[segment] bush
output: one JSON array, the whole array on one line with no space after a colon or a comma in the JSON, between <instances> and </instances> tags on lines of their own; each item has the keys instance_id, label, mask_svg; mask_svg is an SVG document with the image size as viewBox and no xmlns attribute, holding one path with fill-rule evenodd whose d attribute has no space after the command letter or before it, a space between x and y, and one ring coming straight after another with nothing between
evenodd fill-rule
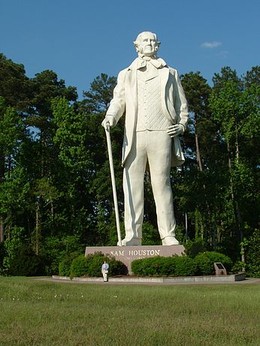
<instances>
[{"instance_id":1,"label":"bush","mask_svg":"<svg viewBox=\"0 0 260 346\"><path fill-rule=\"evenodd\" d=\"M114 276L119 275L126 275L128 274L128 270L125 264L120 261L116 260L114 257L110 257L106 259L109 264L110 268L109 269L110 275Z\"/></svg>"},{"instance_id":2,"label":"bush","mask_svg":"<svg viewBox=\"0 0 260 346\"><path fill-rule=\"evenodd\" d=\"M249 275L253 277L260 277L260 230L256 230L250 238L248 244L248 248L246 254L246 265L247 263L246 269Z\"/></svg>"},{"instance_id":3,"label":"bush","mask_svg":"<svg viewBox=\"0 0 260 346\"><path fill-rule=\"evenodd\" d=\"M56 236L49 236L44 239L44 243L42 244L41 253L45 260L45 266L46 274L49 275L58 274L60 271L60 267L59 269L60 264L66 257L70 257L70 254L77 252L77 255L84 253L84 246L80 242L77 236L65 236L61 238Z\"/></svg>"},{"instance_id":4,"label":"bush","mask_svg":"<svg viewBox=\"0 0 260 346\"><path fill-rule=\"evenodd\" d=\"M197 271L197 267L196 263L193 258L186 256L174 256L175 272L175 276L191 276L195 275Z\"/></svg>"},{"instance_id":5,"label":"bush","mask_svg":"<svg viewBox=\"0 0 260 346\"><path fill-rule=\"evenodd\" d=\"M132 271L135 275L142 276L188 276L196 274L196 265L193 259L186 256L182 256L164 257L156 256L158 257L153 257L142 259L134 260L132 263Z\"/></svg>"},{"instance_id":6,"label":"bush","mask_svg":"<svg viewBox=\"0 0 260 346\"><path fill-rule=\"evenodd\" d=\"M80 255L79 252L72 252L74 253L66 254L62 260L59 264L59 275L62 276L70 276L71 272L71 268L72 262L74 259Z\"/></svg>"},{"instance_id":7,"label":"bush","mask_svg":"<svg viewBox=\"0 0 260 346\"><path fill-rule=\"evenodd\" d=\"M16 254L10 259L9 263L9 267L7 273L8 275L19 276L34 276L43 275L45 274L44 269L44 262L42 258L34 253L34 251L29 247L25 245L18 247Z\"/></svg>"},{"instance_id":8,"label":"bush","mask_svg":"<svg viewBox=\"0 0 260 346\"><path fill-rule=\"evenodd\" d=\"M88 270L88 262L86 257L82 254L73 259L70 269L70 277L78 277L85 276Z\"/></svg>"},{"instance_id":9,"label":"bush","mask_svg":"<svg viewBox=\"0 0 260 346\"><path fill-rule=\"evenodd\" d=\"M245 263L241 261L236 261L233 266L231 270L232 273L239 273L244 271L245 269Z\"/></svg>"},{"instance_id":10,"label":"bush","mask_svg":"<svg viewBox=\"0 0 260 346\"><path fill-rule=\"evenodd\" d=\"M157 257L153 257L147 258L134 260L132 263L131 267L132 271L135 275L142 276L166 276L173 275L174 271L174 262L173 257L167 257L155 256Z\"/></svg>"},{"instance_id":11,"label":"bush","mask_svg":"<svg viewBox=\"0 0 260 346\"><path fill-rule=\"evenodd\" d=\"M194 258L200 253L207 251L207 249L205 241L203 239L199 238L199 239L192 240L188 240L185 245L185 251L186 255L192 258Z\"/></svg>"},{"instance_id":12,"label":"bush","mask_svg":"<svg viewBox=\"0 0 260 346\"><path fill-rule=\"evenodd\" d=\"M87 271L86 275L92 277L98 277L102 276L101 269L101 267L105 259L108 263L109 262L107 257L106 257L101 253L93 253L95 254L90 254L86 256L86 258L88 265ZM111 268L109 268L110 270L110 275L111 273Z\"/></svg>"},{"instance_id":13,"label":"bush","mask_svg":"<svg viewBox=\"0 0 260 346\"><path fill-rule=\"evenodd\" d=\"M1 276L4 272L4 268L3 265L5 256L7 255L6 250L4 244L4 242L0 243L0 274Z\"/></svg>"},{"instance_id":14,"label":"bush","mask_svg":"<svg viewBox=\"0 0 260 346\"><path fill-rule=\"evenodd\" d=\"M195 258L195 262L197 266L198 270L197 274L200 275L211 275L215 274L214 263L217 262L221 262L229 273L232 267L232 260L227 256L223 254L216 252L212 252L208 251L203 253L198 254Z\"/></svg>"},{"instance_id":15,"label":"bush","mask_svg":"<svg viewBox=\"0 0 260 346\"><path fill-rule=\"evenodd\" d=\"M105 259L109 265L109 275L115 276L116 275L126 275L128 272L127 268L122 262L117 260L113 257L107 256L101 253L93 253L95 254L90 254L86 256L81 255L73 259L70 269L70 277L79 277L83 276L96 277L101 277L102 275L101 271L101 267Z\"/></svg>"}]
</instances>

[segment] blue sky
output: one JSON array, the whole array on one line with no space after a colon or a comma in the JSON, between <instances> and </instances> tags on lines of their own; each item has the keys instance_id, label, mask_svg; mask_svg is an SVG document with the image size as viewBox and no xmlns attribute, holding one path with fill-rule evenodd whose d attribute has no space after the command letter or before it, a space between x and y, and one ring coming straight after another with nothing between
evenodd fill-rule
<instances>
[{"instance_id":1,"label":"blue sky","mask_svg":"<svg viewBox=\"0 0 260 346\"><path fill-rule=\"evenodd\" d=\"M219 72L222 67L229 66L241 75L260 63L259 15L260 11L260 0L240 0L135 0L128 1L120 0L0 0L0 52L10 59L25 66L27 76L32 77L43 70L50 69L57 73L59 79L64 79L67 85L76 86L81 99L83 90L89 90L91 81L103 72L113 77L123 68L129 65L136 55L132 42L140 31L154 31L162 42L158 55L165 59L169 65L176 68L181 74L200 71L203 77L210 83L214 74Z\"/></svg>"}]
</instances>

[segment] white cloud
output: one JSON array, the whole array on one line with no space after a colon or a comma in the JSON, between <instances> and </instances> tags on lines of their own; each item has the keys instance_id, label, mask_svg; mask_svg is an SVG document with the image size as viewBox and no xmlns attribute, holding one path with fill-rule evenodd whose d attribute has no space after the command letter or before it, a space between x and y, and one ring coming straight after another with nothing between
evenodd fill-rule
<instances>
[{"instance_id":1,"label":"white cloud","mask_svg":"<svg viewBox=\"0 0 260 346\"><path fill-rule=\"evenodd\" d=\"M210 42L205 42L201 44L201 47L206 48L213 49L211 48L216 48L222 45L222 42L216 41L212 41Z\"/></svg>"}]
</instances>

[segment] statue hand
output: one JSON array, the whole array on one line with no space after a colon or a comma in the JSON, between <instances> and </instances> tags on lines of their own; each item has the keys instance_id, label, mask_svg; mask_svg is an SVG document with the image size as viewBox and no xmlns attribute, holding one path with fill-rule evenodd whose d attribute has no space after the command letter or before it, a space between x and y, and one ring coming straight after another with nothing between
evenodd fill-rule
<instances>
[{"instance_id":1,"label":"statue hand","mask_svg":"<svg viewBox=\"0 0 260 346\"><path fill-rule=\"evenodd\" d=\"M181 124L177 124L169 126L168 131L167 129L167 133L171 136L169 137L175 137L184 133L184 126Z\"/></svg>"},{"instance_id":2,"label":"statue hand","mask_svg":"<svg viewBox=\"0 0 260 346\"><path fill-rule=\"evenodd\" d=\"M107 128L107 126L112 127L114 127L116 125L116 121L114 117L109 115L107 115L104 119L101 124L106 130Z\"/></svg>"}]
</instances>

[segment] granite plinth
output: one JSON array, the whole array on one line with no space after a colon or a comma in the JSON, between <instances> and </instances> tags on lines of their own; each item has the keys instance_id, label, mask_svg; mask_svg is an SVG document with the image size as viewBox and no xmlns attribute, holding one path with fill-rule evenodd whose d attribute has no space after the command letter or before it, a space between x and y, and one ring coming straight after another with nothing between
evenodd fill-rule
<instances>
[{"instance_id":1,"label":"granite plinth","mask_svg":"<svg viewBox=\"0 0 260 346\"><path fill-rule=\"evenodd\" d=\"M159 256L166 257L170 257L174 255L180 256L184 254L185 248L181 245L169 245L171 246L154 245L150 246L146 245L147 246L124 246L120 247L118 246L90 247L86 247L85 256L89 254L93 254L97 252L101 252L105 255L113 256L117 260L121 261L127 266L129 274L131 274L131 264L133 260L151 257Z\"/></svg>"}]
</instances>

